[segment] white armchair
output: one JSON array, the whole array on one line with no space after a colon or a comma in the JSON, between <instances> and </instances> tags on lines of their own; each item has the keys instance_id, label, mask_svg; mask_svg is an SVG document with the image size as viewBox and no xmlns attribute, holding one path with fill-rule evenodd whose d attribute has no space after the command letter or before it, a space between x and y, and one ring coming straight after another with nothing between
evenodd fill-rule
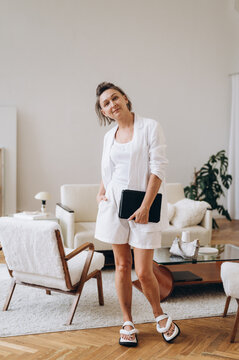
<instances>
[{"instance_id":1,"label":"white armchair","mask_svg":"<svg viewBox=\"0 0 239 360\"><path fill-rule=\"evenodd\" d=\"M62 228L64 241L66 246L74 248L81 245L86 241L94 243L95 249L101 251L112 250L111 244L102 242L94 238L95 224L98 209L96 202L96 196L99 188L99 184L71 184L61 186L61 203L56 205L56 216L58 219ZM208 208L203 216L201 222L192 226L180 227L169 224L169 228L162 232L162 238L161 247L170 247L173 241L177 235L181 235L182 231L187 230L190 232L191 241L198 238L201 245L208 245L211 243L212 223L212 213ZM173 205L179 201L185 199L182 183L170 183L166 185L167 200Z\"/></svg>"},{"instance_id":2,"label":"white armchair","mask_svg":"<svg viewBox=\"0 0 239 360\"><path fill-rule=\"evenodd\" d=\"M104 305L101 270L104 265L104 255L100 253L94 252L94 245L88 242L75 249L64 248L61 237L61 231L59 225L54 222L48 221L36 221L22 220L6 217L0 218L0 239L8 268L10 274L13 279L9 294L6 300L3 310L6 311L9 306L16 284L37 287L44 289L49 296L53 290L67 294L74 295L74 300L67 325L71 324L83 289L85 282L92 278L97 279L99 304Z\"/></svg>"},{"instance_id":3,"label":"white armchair","mask_svg":"<svg viewBox=\"0 0 239 360\"><path fill-rule=\"evenodd\" d=\"M227 314L228 308L232 297L236 299L238 306L236 317L233 329L231 335L231 339L229 341L234 342L236 334L239 321L239 267L239 263L228 262L224 262L221 266L221 276L225 293L227 297L223 315L224 318Z\"/></svg>"}]
</instances>

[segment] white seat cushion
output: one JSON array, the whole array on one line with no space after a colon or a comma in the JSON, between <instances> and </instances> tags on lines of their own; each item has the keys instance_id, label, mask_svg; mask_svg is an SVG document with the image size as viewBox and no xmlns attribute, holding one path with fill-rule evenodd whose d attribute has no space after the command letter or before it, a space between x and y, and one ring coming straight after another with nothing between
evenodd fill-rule
<instances>
[{"instance_id":1,"label":"white seat cushion","mask_svg":"<svg viewBox=\"0 0 239 360\"><path fill-rule=\"evenodd\" d=\"M67 262L72 284L76 284L80 279L85 261L86 257L87 257L88 251L86 250L80 253ZM93 258L88 273L90 273L96 270L100 270L102 269L104 265L105 259L104 255L102 253L94 252ZM65 252L67 256L70 252L74 250L72 249L65 248Z\"/></svg>"}]
</instances>

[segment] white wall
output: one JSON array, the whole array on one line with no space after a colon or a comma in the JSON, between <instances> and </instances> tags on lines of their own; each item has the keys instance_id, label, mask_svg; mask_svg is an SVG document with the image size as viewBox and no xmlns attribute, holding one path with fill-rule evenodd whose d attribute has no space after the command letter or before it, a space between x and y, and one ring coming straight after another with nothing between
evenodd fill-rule
<instances>
[{"instance_id":1,"label":"white wall","mask_svg":"<svg viewBox=\"0 0 239 360\"><path fill-rule=\"evenodd\" d=\"M33 210L40 206L33 194L43 190L51 192L52 198L48 205L53 211L55 202L59 200L59 185L66 183L96 183L100 181L100 161L103 135L107 129L99 128L94 110L95 90L98 83L104 80L115 82L129 94L137 113L157 119L162 123L168 142L168 155L170 162L167 181L178 181L186 185L191 181L194 167L200 167L212 153L227 148L229 131L230 91L229 73L239 71L238 32L239 13L234 10L234 0L38 0L0 0L0 106L16 106L18 111L18 210Z\"/></svg>"}]
</instances>

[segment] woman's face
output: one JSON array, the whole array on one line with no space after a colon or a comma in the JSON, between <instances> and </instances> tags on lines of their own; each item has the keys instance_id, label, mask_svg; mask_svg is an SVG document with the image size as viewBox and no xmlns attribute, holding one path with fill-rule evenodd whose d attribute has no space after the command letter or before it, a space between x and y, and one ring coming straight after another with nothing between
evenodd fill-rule
<instances>
[{"instance_id":1,"label":"woman's face","mask_svg":"<svg viewBox=\"0 0 239 360\"><path fill-rule=\"evenodd\" d=\"M127 106L128 102L128 100L126 96L121 94L120 92L114 89L109 89L105 91L100 95L100 102L101 110L104 116L109 117L112 119L116 120L126 113L124 112L129 112L129 110Z\"/></svg>"}]
</instances>

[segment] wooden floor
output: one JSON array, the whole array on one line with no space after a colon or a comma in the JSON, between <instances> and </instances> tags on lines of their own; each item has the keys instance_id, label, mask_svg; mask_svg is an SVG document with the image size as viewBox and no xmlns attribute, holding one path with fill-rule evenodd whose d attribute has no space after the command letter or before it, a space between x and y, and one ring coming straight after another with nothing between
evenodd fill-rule
<instances>
[{"instance_id":1,"label":"wooden floor","mask_svg":"<svg viewBox=\"0 0 239 360\"><path fill-rule=\"evenodd\" d=\"M124 360L131 359L129 360L178 359L208 360L217 359L225 360L232 359L239 359L239 330L234 344L229 343L229 339L234 320L233 315L226 318L218 317L176 321L181 329L181 336L178 337L174 344L169 344L165 343L160 335L155 331L155 324L142 324L136 326L140 330L139 339L139 346L136 348L125 348L118 345L119 327L73 331L4 338L0 338L0 359L27 359L41 360L55 359L114 360L119 359ZM220 229L213 231L212 243L231 243L239 246L239 221L228 222L220 219L219 221ZM0 252L0 262L5 262L1 251Z\"/></svg>"}]
</instances>

